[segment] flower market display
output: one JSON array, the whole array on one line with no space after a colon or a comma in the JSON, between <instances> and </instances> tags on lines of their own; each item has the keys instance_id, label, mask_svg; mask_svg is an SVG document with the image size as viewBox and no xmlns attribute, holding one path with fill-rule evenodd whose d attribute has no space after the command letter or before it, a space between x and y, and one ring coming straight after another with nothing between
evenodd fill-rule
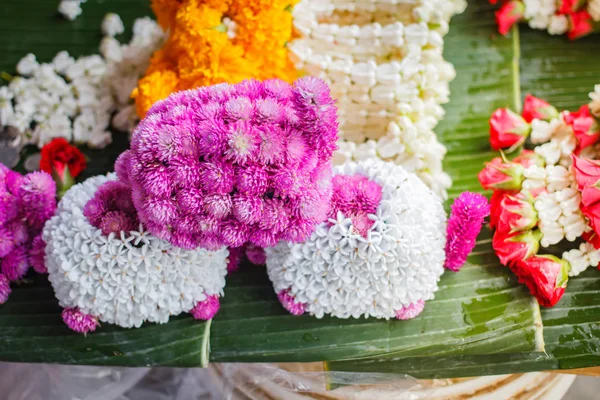
<instances>
[{"instance_id":1,"label":"flower market display","mask_svg":"<svg viewBox=\"0 0 600 400\"><path fill-rule=\"evenodd\" d=\"M333 184L332 204L328 213L329 220L320 224L314 234L305 242L298 244L282 242L273 248L267 248L267 271L282 304L291 314L300 315L307 312L321 319L326 314L341 318L357 317L396 318L403 320L413 318L422 312L426 301L432 299L445 266L456 271L464 264L484 221L489 212L489 206L484 196L466 193L455 202L446 242L446 216L441 201L415 174L407 172L400 166L378 160L371 160L359 163L349 163L336 168Z\"/></svg>"},{"instance_id":2,"label":"flower market display","mask_svg":"<svg viewBox=\"0 0 600 400\"><path fill-rule=\"evenodd\" d=\"M131 188L117 181L115 174L91 178L72 187L59 202L57 212L44 227L43 239L46 243L45 252L49 278L60 304L64 308L63 319L68 326L76 332L85 333L94 331L101 321L125 327L139 327L144 321L164 323L171 317L187 311L196 318L205 320L212 318L219 308L219 296L223 295L225 283L227 251L224 247L216 251L199 250L182 250L152 235L140 225L131 197Z\"/></svg>"},{"instance_id":3,"label":"flower market display","mask_svg":"<svg viewBox=\"0 0 600 400\"><path fill-rule=\"evenodd\" d=\"M494 149L511 152L490 161L478 176L483 188L493 190L490 226L494 229L493 247L501 262L513 271L543 306L554 306L564 293L569 277L576 276L589 267L597 267L600 261L599 240L600 225L598 208L599 190L596 186L600 178L599 146L600 132L600 85L596 85L594 92L590 93L591 103L584 105L576 112L564 111L560 113L548 103L529 94L526 98L521 116L507 109L496 110L490 120L490 141ZM560 257L550 254L549 247L566 242L572 242L571 250L563 251Z\"/></svg>"},{"instance_id":4,"label":"flower market display","mask_svg":"<svg viewBox=\"0 0 600 400\"><path fill-rule=\"evenodd\" d=\"M131 130L137 118L130 96L138 81L145 71L151 54L162 42L164 33L156 23L148 18L142 18L135 21L133 28L133 36L130 42L122 45L114 36L124 31L123 23L115 13L107 14L102 24L103 38L100 47L101 54L73 58L65 51L59 52L50 63L39 63L34 55L30 53L20 60L16 67L19 76L12 77L8 85L0 87L0 129L8 129L15 138L15 146L21 147L27 144L34 144L40 148L57 136L69 141L95 148L103 148L113 140L109 128L113 117L113 125L118 129L125 131ZM70 0L62 3L78 3Z\"/></svg>"},{"instance_id":5,"label":"flower market display","mask_svg":"<svg viewBox=\"0 0 600 400\"><path fill-rule=\"evenodd\" d=\"M496 18L499 32L505 36L515 23L525 22L533 29L545 30L552 35L560 35L565 34L572 40L586 36L594 32L600 31L600 0L488 0L492 4L501 4L500 8L496 12Z\"/></svg>"},{"instance_id":6,"label":"flower market display","mask_svg":"<svg viewBox=\"0 0 600 400\"><path fill-rule=\"evenodd\" d=\"M401 165L409 171L414 172L439 195L444 196L451 183L449 176L442 170L442 159L447 150L438 140L433 130L444 114L442 104L449 101L448 83L455 77L454 67L443 59L443 37L448 31L450 17L465 10L466 2L462 0L443 1L427 0L410 1L402 0L386 2L302 0L294 9L294 27L302 36L289 43L290 52L298 69L312 75L320 77L330 84L340 113L340 142L335 161L338 165L351 160L363 160L375 157Z\"/></svg>"},{"instance_id":7,"label":"flower market display","mask_svg":"<svg viewBox=\"0 0 600 400\"><path fill-rule=\"evenodd\" d=\"M292 17L290 10L297 0L272 0L268 1L238 0L216 1L192 0L175 1L169 0L152 0L152 7L158 21L169 34L164 46L154 54L145 76L140 81L135 94L138 115L143 118L153 104L174 92L223 82L234 84L249 78L260 79L278 78L290 82L297 76L289 57L286 45L292 34Z\"/></svg>"}]
</instances>

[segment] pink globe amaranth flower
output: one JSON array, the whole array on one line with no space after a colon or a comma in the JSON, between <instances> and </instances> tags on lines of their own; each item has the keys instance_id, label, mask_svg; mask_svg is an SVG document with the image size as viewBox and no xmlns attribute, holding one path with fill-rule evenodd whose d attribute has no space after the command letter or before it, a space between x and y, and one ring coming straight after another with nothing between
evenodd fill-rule
<instances>
[{"instance_id":1,"label":"pink globe amaranth flower","mask_svg":"<svg viewBox=\"0 0 600 400\"><path fill-rule=\"evenodd\" d=\"M37 231L42 229L45 222L54 214L56 207L56 185L53 179L48 173L41 171L36 171L26 175L23 180L18 195L23 212L23 216L31 228Z\"/></svg>"},{"instance_id":2,"label":"pink globe amaranth flower","mask_svg":"<svg viewBox=\"0 0 600 400\"><path fill-rule=\"evenodd\" d=\"M304 314L306 310L306 306L304 303L300 303L296 302L294 297L289 294L289 289L287 289L279 292L277 296L282 306L290 313L297 316Z\"/></svg>"},{"instance_id":3,"label":"pink globe amaranth flower","mask_svg":"<svg viewBox=\"0 0 600 400\"><path fill-rule=\"evenodd\" d=\"M111 233L114 233L118 235L122 232L129 232L139 227L137 221L126 213L121 211L108 211L102 218L99 227L101 230L103 235L107 236Z\"/></svg>"},{"instance_id":4,"label":"pink globe amaranth flower","mask_svg":"<svg viewBox=\"0 0 600 400\"><path fill-rule=\"evenodd\" d=\"M227 270L229 274L236 271L240 268L244 255L245 255L245 251L244 247L232 247L228 249L229 251Z\"/></svg>"},{"instance_id":5,"label":"pink globe amaranth flower","mask_svg":"<svg viewBox=\"0 0 600 400\"><path fill-rule=\"evenodd\" d=\"M2 260L0 264L2 272L10 281L15 281L20 280L24 276L25 276L29 268L29 264L27 252L24 246L15 246Z\"/></svg>"},{"instance_id":6,"label":"pink globe amaranth flower","mask_svg":"<svg viewBox=\"0 0 600 400\"><path fill-rule=\"evenodd\" d=\"M411 304L396 311L396 318L400 320L405 320L412 319L418 316L423 310L425 305L425 301L421 299L416 302Z\"/></svg>"},{"instance_id":7,"label":"pink globe amaranth flower","mask_svg":"<svg viewBox=\"0 0 600 400\"><path fill-rule=\"evenodd\" d=\"M216 315L220 308L219 296L215 295L209 295L203 302L198 302L190 312L195 319L200 320L210 320Z\"/></svg>"},{"instance_id":8,"label":"pink globe amaranth flower","mask_svg":"<svg viewBox=\"0 0 600 400\"><path fill-rule=\"evenodd\" d=\"M10 283L9 279L5 276L1 274L0 275L0 304L4 304L8 299L9 296L11 292Z\"/></svg>"},{"instance_id":9,"label":"pink globe amaranth flower","mask_svg":"<svg viewBox=\"0 0 600 400\"><path fill-rule=\"evenodd\" d=\"M369 214L375 214L382 197L382 187L374 181L369 180L366 176L360 175L346 176L348 175L335 175L332 181L332 203L327 216L332 219L336 218L339 211L346 217L351 219L355 230L363 237L367 237L368 232L375 222L369 218Z\"/></svg>"},{"instance_id":10,"label":"pink globe amaranth flower","mask_svg":"<svg viewBox=\"0 0 600 400\"><path fill-rule=\"evenodd\" d=\"M10 231L12 234L15 244L20 245L28 244L30 237L28 226L26 225L27 221L21 219L17 219L7 224L6 229Z\"/></svg>"},{"instance_id":11,"label":"pink globe amaranth flower","mask_svg":"<svg viewBox=\"0 0 600 400\"><path fill-rule=\"evenodd\" d=\"M12 231L6 227L0 227L0 258L2 258L9 254L15 246L15 239Z\"/></svg>"},{"instance_id":12,"label":"pink globe amaranth flower","mask_svg":"<svg viewBox=\"0 0 600 400\"><path fill-rule=\"evenodd\" d=\"M67 308L62 311L62 318L65 324L72 330L76 332L86 334L95 331L99 325L98 318L91 315L82 313L78 308Z\"/></svg>"},{"instance_id":13,"label":"pink globe amaranth flower","mask_svg":"<svg viewBox=\"0 0 600 400\"><path fill-rule=\"evenodd\" d=\"M127 150L120 155L115 162L114 169L115 173L117 174L118 180L122 183L126 185L130 185L130 181L129 179L131 164L130 166L131 160L131 154L129 150Z\"/></svg>"},{"instance_id":14,"label":"pink globe amaranth flower","mask_svg":"<svg viewBox=\"0 0 600 400\"><path fill-rule=\"evenodd\" d=\"M296 242L305 240L326 216L331 194L331 158L336 147L337 133L336 109L326 84L317 78L303 78L290 85L282 81L246 81L235 85L221 84L174 94L153 107L134 133L128 155L124 157L134 203L140 220L150 232L161 238L188 248L192 246L220 246L239 247L249 240L256 245L274 244L286 237ZM194 219L188 216L197 217L198 226L204 216L212 216L220 228L214 233L192 227ZM203 198L201 210L196 197L180 194L190 193L193 188ZM286 217L274 221L283 211Z\"/></svg>"},{"instance_id":15,"label":"pink globe amaranth flower","mask_svg":"<svg viewBox=\"0 0 600 400\"><path fill-rule=\"evenodd\" d=\"M447 240L445 249L446 255L445 268L449 269L453 271L458 271L465 263L468 255L475 246L476 239L481 230L485 219L490 213L490 206L487 200L483 195L469 192L464 192L453 202L451 215L448 221L447 230Z\"/></svg>"},{"instance_id":16,"label":"pink globe amaranth flower","mask_svg":"<svg viewBox=\"0 0 600 400\"><path fill-rule=\"evenodd\" d=\"M101 230L103 235L107 236L111 233L120 234L120 232L128 232L139 228L139 221L136 210L133 204L131 188L120 181L108 181L99 187L95 192L94 197L86 203L83 209L83 214L91 225Z\"/></svg>"},{"instance_id":17,"label":"pink globe amaranth flower","mask_svg":"<svg viewBox=\"0 0 600 400\"><path fill-rule=\"evenodd\" d=\"M7 192L0 192L0 222L6 223L8 221L15 219L19 215L20 209L20 203L18 197Z\"/></svg>"},{"instance_id":18,"label":"pink globe amaranth flower","mask_svg":"<svg viewBox=\"0 0 600 400\"><path fill-rule=\"evenodd\" d=\"M257 265L265 265L266 261L266 254L263 248L252 244L248 244L245 248L246 257L252 264Z\"/></svg>"},{"instance_id":19,"label":"pink globe amaranth flower","mask_svg":"<svg viewBox=\"0 0 600 400\"><path fill-rule=\"evenodd\" d=\"M18 195L24 179L22 175L17 172L11 170L7 170L5 178L5 184L6 188L10 193L14 195Z\"/></svg>"},{"instance_id":20,"label":"pink globe amaranth flower","mask_svg":"<svg viewBox=\"0 0 600 400\"><path fill-rule=\"evenodd\" d=\"M34 238L31 247L29 254L29 263L37 273L41 273L42 274L47 273L47 269L45 265L45 248L46 244L43 240L40 234Z\"/></svg>"}]
</instances>

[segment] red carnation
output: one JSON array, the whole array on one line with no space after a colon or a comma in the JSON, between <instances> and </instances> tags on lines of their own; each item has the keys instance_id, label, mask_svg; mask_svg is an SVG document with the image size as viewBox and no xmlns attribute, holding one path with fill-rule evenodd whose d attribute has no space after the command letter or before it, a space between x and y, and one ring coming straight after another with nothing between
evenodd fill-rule
<instances>
[{"instance_id":1,"label":"red carnation","mask_svg":"<svg viewBox=\"0 0 600 400\"><path fill-rule=\"evenodd\" d=\"M72 145L64 138L55 138L43 147L41 152L40 169L52 175L56 182L58 187L57 191L60 198L74 183L74 179L85 169L87 164L84 154L76 147Z\"/></svg>"}]
</instances>

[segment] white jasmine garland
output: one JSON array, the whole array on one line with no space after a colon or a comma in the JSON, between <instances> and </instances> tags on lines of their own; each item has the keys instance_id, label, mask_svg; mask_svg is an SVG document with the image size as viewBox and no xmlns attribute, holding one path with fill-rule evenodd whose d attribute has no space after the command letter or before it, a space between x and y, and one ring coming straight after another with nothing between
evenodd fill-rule
<instances>
[{"instance_id":1,"label":"white jasmine garland","mask_svg":"<svg viewBox=\"0 0 600 400\"><path fill-rule=\"evenodd\" d=\"M46 243L46 262L50 281L62 308L77 307L83 313L98 317L100 321L127 327L139 327L144 321L164 323L172 316L189 311L199 302L204 301L208 295L223 295L228 252L225 248L212 252L201 249L190 251L179 249L153 236L143 229L117 235L104 236L99 229L91 225L83 214L83 207L91 199L100 185L116 178L114 174L107 176L97 176L72 187L60 201L56 214L44 227L43 238Z\"/></svg>"},{"instance_id":2,"label":"white jasmine garland","mask_svg":"<svg viewBox=\"0 0 600 400\"><path fill-rule=\"evenodd\" d=\"M591 113L593 113L595 116L600 118L600 84L596 84L594 88L594 91L589 93L589 96L591 100L591 103L589 104Z\"/></svg>"},{"instance_id":3,"label":"white jasmine garland","mask_svg":"<svg viewBox=\"0 0 600 400\"><path fill-rule=\"evenodd\" d=\"M371 160L359 163L349 163L335 168L335 174L353 175L361 174L382 186L382 199L375 214L370 217L374 222L366 237L361 236L353 226L352 220L340 212L336 219L320 224L309 240L300 244L281 242L274 248L267 249L267 271L277 293L287 289L296 302L306 304L306 311L318 318L322 318L326 314L341 318L360 317L394 318L397 311L421 301L431 300L437 288L437 283L444 270L445 252L446 217L441 200L415 175L396 165L378 160Z\"/></svg>"},{"instance_id":4,"label":"white jasmine garland","mask_svg":"<svg viewBox=\"0 0 600 400\"><path fill-rule=\"evenodd\" d=\"M290 55L297 67L328 82L333 97L337 99L340 129L339 153L335 156L335 162L357 161L373 157L395 162L416 173L441 196L445 197L447 189L451 183L449 176L442 171L441 162L446 150L438 141L433 130L445 113L441 105L449 100L449 83L456 75L452 65L443 59L443 35L447 32L448 22L451 16L464 10L465 1L402 0L381 2L340 0L303 0L293 10L295 29L303 35L289 44Z\"/></svg>"}]
</instances>

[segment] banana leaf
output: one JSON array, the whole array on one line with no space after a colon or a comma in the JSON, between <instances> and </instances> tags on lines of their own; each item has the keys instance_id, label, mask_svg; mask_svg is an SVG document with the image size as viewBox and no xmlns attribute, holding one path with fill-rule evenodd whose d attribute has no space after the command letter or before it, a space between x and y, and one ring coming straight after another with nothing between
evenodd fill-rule
<instances>
[{"instance_id":1,"label":"banana leaf","mask_svg":"<svg viewBox=\"0 0 600 400\"><path fill-rule=\"evenodd\" d=\"M468 265L458 274L444 274L435 300L428 303L423 314L413 321L347 320L289 316L279 305L263 270L257 267L248 267L229 278L221 311L211 323L198 323L188 316L174 318L166 325L145 324L141 329L128 330L106 325L87 337L73 334L62 324L59 307L46 280L38 276L14 289L9 302L0 307L0 360L73 364L143 366L151 365L204 366L207 361L290 361L341 360L328 364L331 369L363 370L375 364L381 372L398 370L400 364L413 376L442 374L451 361L453 366L445 376L464 376L497 373L496 365L505 366L504 372L564 368L557 360L541 352L545 338L547 351L575 349L568 365L586 366L600 364L592 345L598 336L592 325L600 319L600 308L593 307L595 275L589 274L577 281L588 282L588 286L578 286L571 282L565 298L551 316L543 309L546 326L543 339L539 308L534 300L504 267L500 266L490 249L490 232L484 232ZM507 106L516 107L519 102L520 84L539 95L538 85L553 93L563 86L548 79L543 56L550 53L546 41L553 40L566 65L577 64L588 80L577 81L580 88L557 100L572 105L581 103L592 86L593 77L565 51L572 44L543 35L531 36L533 49L539 49L537 58L523 58L519 66L519 43L525 49L525 33L507 38L496 35L491 7L481 2L471 2L468 13L453 20L446 48L447 58L455 64L459 76L452 85L452 95L447 114L438 131L449 150L445 165L455 181L451 197L466 189L479 190L475 177L484 161L492 157L487 141L487 118L496 107ZM61 20L56 14L56 3L42 0L5 0L3 4L0 70L12 73L18 60L27 52L35 53L40 61L49 61L59 50L68 50L73 56L96 53L100 37L99 24L106 11L117 11L129 29L134 18L150 14L147 0L89 1L83 6L85 12L74 23ZM115 143L103 151L85 150L91 162L85 177L110 171L115 158L127 145L126 134L114 132ZM589 60L589 45L581 50L580 60ZM570 307L579 312L571 315Z\"/></svg>"}]
</instances>

